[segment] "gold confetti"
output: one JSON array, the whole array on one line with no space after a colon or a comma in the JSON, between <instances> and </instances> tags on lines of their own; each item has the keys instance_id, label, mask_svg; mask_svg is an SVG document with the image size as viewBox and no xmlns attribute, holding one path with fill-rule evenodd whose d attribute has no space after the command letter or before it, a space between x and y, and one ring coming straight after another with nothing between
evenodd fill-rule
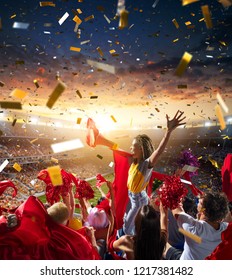
<instances>
[{"instance_id":1,"label":"gold confetti","mask_svg":"<svg viewBox=\"0 0 232 280\"><path fill-rule=\"evenodd\" d=\"M16 17L16 14L15 14L11 16L10 15L10 19L12 19Z\"/></svg>"},{"instance_id":2,"label":"gold confetti","mask_svg":"<svg viewBox=\"0 0 232 280\"><path fill-rule=\"evenodd\" d=\"M57 100L64 91L66 89L66 85L60 81L59 82L51 94L46 104L47 107L51 109Z\"/></svg>"},{"instance_id":3,"label":"gold confetti","mask_svg":"<svg viewBox=\"0 0 232 280\"><path fill-rule=\"evenodd\" d=\"M82 21L76 14L75 17L74 16L73 21L77 23L78 27L82 22Z\"/></svg>"},{"instance_id":4,"label":"gold confetti","mask_svg":"<svg viewBox=\"0 0 232 280\"><path fill-rule=\"evenodd\" d=\"M97 153L97 157L100 159L103 159L103 156L102 156L98 154Z\"/></svg>"},{"instance_id":5,"label":"gold confetti","mask_svg":"<svg viewBox=\"0 0 232 280\"><path fill-rule=\"evenodd\" d=\"M54 3L51 1L42 1L44 2L40 2L40 7L51 6L51 7L55 7L56 6L55 3Z\"/></svg>"},{"instance_id":6,"label":"gold confetti","mask_svg":"<svg viewBox=\"0 0 232 280\"><path fill-rule=\"evenodd\" d=\"M116 51L113 49L109 51L110 54L114 54Z\"/></svg>"},{"instance_id":7,"label":"gold confetti","mask_svg":"<svg viewBox=\"0 0 232 280\"><path fill-rule=\"evenodd\" d=\"M12 102L2 101L1 103L0 101L1 108L6 109L17 109L21 110L22 108L22 104L19 102Z\"/></svg>"},{"instance_id":8,"label":"gold confetti","mask_svg":"<svg viewBox=\"0 0 232 280\"><path fill-rule=\"evenodd\" d=\"M216 93L218 94L216 96L219 103L225 112L228 113L229 111L228 107L227 106L221 96L220 93Z\"/></svg>"},{"instance_id":9,"label":"gold confetti","mask_svg":"<svg viewBox=\"0 0 232 280\"><path fill-rule=\"evenodd\" d=\"M177 38L175 39L171 42L175 43L180 40Z\"/></svg>"},{"instance_id":10,"label":"gold confetti","mask_svg":"<svg viewBox=\"0 0 232 280\"><path fill-rule=\"evenodd\" d=\"M81 98L82 98L82 96L79 90L76 90L77 95Z\"/></svg>"},{"instance_id":11,"label":"gold confetti","mask_svg":"<svg viewBox=\"0 0 232 280\"><path fill-rule=\"evenodd\" d=\"M13 167L16 171L20 172L22 169L22 168L18 163L14 163Z\"/></svg>"},{"instance_id":12,"label":"gold confetti","mask_svg":"<svg viewBox=\"0 0 232 280\"><path fill-rule=\"evenodd\" d=\"M128 17L129 13L126 9L122 9L124 10L121 10L120 14L119 27L118 27L120 30L123 29L128 26Z\"/></svg>"},{"instance_id":13,"label":"gold confetti","mask_svg":"<svg viewBox=\"0 0 232 280\"><path fill-rule=\"evenodd\" d=\"M176 19L173 19L172 21L176 28L178 29L179 27L179 25Z\"/></svg>"},{"instance_id":14,"label":"gold confetti","mask_svg":"<svg viewBox=\"0 0 232 280\"><path fill-rule=\"evenodd\" d=\"M220 124L220 129L223 130L226 128L226 124L224 118L220 105L217 104L215 107L215 112Z\"/></svg>"},{"instance_id":15,"label":"gold confetti","mask_svg":"<svg viewBox=\"0 0 232 280\"><path fill-rule=\"evenodd\" d=\"M223 41L219 41L220 44L226 47L228 44L227 43Z\"/></svg>"},{"instance_id":16,"label":"gold confetti","mask_svg":"<svg viewBox=\"0 0 232 280\"><path fill-rule=\"evenodd\" d=\"M90 96L90 99L97 99L99 97L95 95L92 96Z\"/></svg>"},{"instance_id":17,"label":"gold confetti","mask_svg":"<svg viewBox=\"0 0 232 280\"><path fill-rule=\"evenodd\" d=\"M192 22L189 21L185 22L186 27L187 26L192 24L190 23Z\"/></svg>"},{"instance_id":18,"label":"gold confetti","mask_svg":"<svg viewBox=\"0 0 232 280\"><path fill-rule=\"evenodd\" d=\"M178 88L181 89L186 89L187 87L187 85L180 84L179 86L178 84Z\"/></svg>"},{"instance_id":19,"label":"gold confetti","mask_svg":"<svg viewBox=\"0 0 232 280\"><path fill-rule=\"evenodd\" d=\"M117 122L117 121L113 115L111 115L111 119L115 122Z\"/></svg>"},{"instance_id":20,"label":"gold confetti","mask_svg":"<svg viewBox=\"0 0 232 280\"><path fill-rule=\"evenodd\" d=\"M83 118L77 118L77 122L75 123L80 124L82 119Z\"/></svg>"},{"instance_id":21,"label":"gold confetti","mask_svg":"<svg viewBox=\"0 0 232 280\"><path fill-rule=\"evenodd\" d=\"M81 9L77 9L77 12L80 14L82 14L82 10Z\"/></svg>"},{"instance_id":22,"label":"gold confetti","mask_svg":"<svg viewBox=\"0 0 232 280\"><path fill-rule=\"evenodd\" d=\"M202 242L202 238L201 238L198 236L189 232L190 231L187 231L181 228L178 228L179 232L195 241L195 242L200 243Z\"/></svg>"},{"instance_id":23,"label":"gold confetti","mask_svg":"<svg viewBox=\"0 0 232 280\"><path fill-rule=\"evenodd\" d=\"M37 80L36 79L33 81L37 89L38 87L39 89L39 85Z\"/></svg>"},{"instance_id":24,"label":"gold confetti","mask_svg":"<svg viewBox=\"0 0 232 280\"><path fill-rule=\"evenodd\" d=\"M187 52L185 52L180 61L178 66L177 67L176 72L175 70L175 75L180 76L182 76L187 67L190 62L192 58L192 55Z\"/></svg>"},{"instance_id":25,"label":"gold confetti","mask_svg":"<svg viewBox=\"0 0 232 280\"><path fill-rule=\"evenodd\" d=\"M12 123L12 126L16 126L15 125L17 121L17 119L14 119Z\"/></svg>"},{"instance_id":26,"label":"gold confetti","mask_svg":"<svg viewBox=\"0 0 232 280\"><path fill-rule=\"evenodd\" d=\"M19 65L24 65L25 64L24 60L18 60L14 62L16 63L14 64Z\"/></svg>"},{"instance_id":27,"label":"gold confetti","mask_svg":"<svg viewBox=\"0 0 232 280\"><path fill-rule=\"evenodd\" d=\"M6 84L4 82L0 81L0 86L2 87Z\"/></svg>"},{"instance_id":28,"label":"gold confetti","mask_svg":"<svg viewBox=\"0 0 232 280\"><path fill-rule=\"evenodd\" d=\"M210 157L208 157L208 159L214 167L219 168L219 166L218 162Z\"/></svg>"},{"instance_id":29,"label":"gold confetti","mask_svg":"<svg viewBox=\"0 0 232 280\"><path fill-rule=\"evenodd\" d=\"M188 5L194 3L194 2L198 2L200 0L182 0L182 6Z\"/></svg>"},{"instance_id":30,"label":"gold confetti","mask_svg":"<svg viewBox=\"0 0 232 280\"><path fill-rule=\"evenodd\" d=\"M104 54L99 46L98 48L97 46L97 51L98 51L101 57L105 56L104 55Z\"/></svg>"},{"instance_id":31,"label":"gold confetti","mask_svg":"<svg viewBox=\"0 0 232 280\"><path fill-rule=\"evenodd\" d=\"M94 15L90 15L92 16L89 16L84 19L85 21L86 22L92 19L94 19Z\"/></svg>"},{"instance_id":32,"label":"gold confetti","mask_svg":"<svg viewBox=\"0 0 232 280\"><path fill-rule=\"evenodd\" d=\"M29 94L19 89L14 89L11 94L11 96L22 99Z\"/></svg>"},{"instance_id":33,"label":"gold confetti","mask_svg":"<svg viewBox=\"0 0 232 280\"><path fill-rule=\"evenodd\" d=\"M48 167L47 170L49 174L51 181L53 185L54 186L58 186L63 185L63 181L61 173L61 169L59 165L57 166Z\"/></svg>"},{"instance_id":34,"label":"gold confetti","mask_svg":"<svg viewBox=\"0 0 232 280\"><path fill-rule=\"evenodd\" d=\"M213 25L212 26L211 14L210 16L209 6L207 5L203 5L202 7L201 5L202 14L203 14L207 29L211 29Z\"/></svg>"},{"instance_id":35,"label":"gold confetti","mask_svg":"<svg viewBox=\"0 0 232 280\"><path fill-rule=\"evenodd\" d=\"M29 142L32 144L38 140L38 138L36 138L32 140Z\"/></svg>"},{"instance_id":36,"label":"gold confetti","mask_svg":"<svg viewBox=\"0 0 232 280\"><path fill-rule=\"evenodd\" d=\"M81 50L81 48L71 46L70 49L72 51L80 52Z\"/></svg>"}]
</instances>

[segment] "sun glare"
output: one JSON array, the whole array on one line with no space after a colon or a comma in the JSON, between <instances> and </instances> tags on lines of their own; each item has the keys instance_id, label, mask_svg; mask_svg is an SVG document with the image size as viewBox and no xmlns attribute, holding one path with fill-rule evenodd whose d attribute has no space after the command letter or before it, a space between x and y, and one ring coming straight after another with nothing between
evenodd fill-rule
<instances>
[{"instance_id":1,"label":"sun glare","mask_svg":"<svg viewBox=\"0 0 232 280\"><path fill-rule=\"evenodd\" d=\"M100 132L108 132L114 130L115 130L116 126L116 123L112 120L110 116L109 117L105 116L96 116L94 119L95 122L97 127L98 128Z\"/></svg>"}]
</instances>

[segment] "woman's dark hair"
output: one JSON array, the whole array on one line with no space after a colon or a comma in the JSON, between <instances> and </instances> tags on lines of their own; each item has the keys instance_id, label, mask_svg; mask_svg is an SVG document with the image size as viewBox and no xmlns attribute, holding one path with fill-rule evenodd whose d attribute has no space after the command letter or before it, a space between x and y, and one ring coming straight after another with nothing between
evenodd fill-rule
<instances>
[{"instance_id":1,"label":"woman's dark hair","mask_svg":"<svg viewBox=\"0 0 232 280\"><path fill-rule=\"evenodd\" d=\"M219 192L209 191L204 194L202 198L203 198L202 207L204 209L204 213L208 220L208 221L212 222L216 222L220 221L225 218L229 210L228 204L228 200L225 193L221 192Z\"/></svg>"},{"instance_id":2,"label":"woman's dark hair","mask_svg":"<svg viewBox=\"0 0 232 280\"><path fill-rule=\"evenodd\" d=\"M135 218L135 233L134 252L134 256L135 260L158 260L162 259L162 255L166 244L166 240L161 233L160 226L160 217L159 213L155 211L153 207L149 205L146 205L141 207Z\"/></svg>"}]
</instances>

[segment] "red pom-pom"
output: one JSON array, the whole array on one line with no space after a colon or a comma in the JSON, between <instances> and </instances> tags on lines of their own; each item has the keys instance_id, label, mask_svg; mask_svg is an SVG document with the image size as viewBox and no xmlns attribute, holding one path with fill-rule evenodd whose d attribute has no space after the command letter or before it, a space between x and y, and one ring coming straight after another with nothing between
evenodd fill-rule
<instances>
[{"instance_id":1,"label":"red pom-pom","mask_svg":"<svg viewBox=\"0 0 232 280\"><path fill-rule=\"evenodd\" d=\"M175 176L170 176L166 177L163 184L157 191L157 192L164 207L166 207L172 210L173 209L177 208L183 197L187 195L188 191L184 186L180 180L180 177L178 177L174 175Z\"/></svg>"},{"instance_id":2,"label":"red pom-pom","mask_svg":"<svg viewBox=\"0 0 232 280\"><path fill-rule=\"evenodd\" d=\"M74 196L76 198L83 198L90 199L94 198L94 192L91 186L88 182L84 180L78 179L78 182L76 188L76 192Z\"/></svg>"},{"instance_id":3,"label":"red pom-pom","mask_svg":"<svg viewBox=\"0 0 232 280\"><path fill-rule=\"evenodd\" d=\"M104 182L108 182L107 181L101 174L97 174L96 176L97 182L96 183L96 187L100 187Z\"/></svg>"}]
</instances>

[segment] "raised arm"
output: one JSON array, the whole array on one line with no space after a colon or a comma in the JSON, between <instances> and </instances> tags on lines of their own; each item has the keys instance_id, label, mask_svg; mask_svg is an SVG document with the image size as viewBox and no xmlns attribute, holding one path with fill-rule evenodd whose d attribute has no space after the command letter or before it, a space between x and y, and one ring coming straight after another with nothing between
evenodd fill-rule
<instances>
[{"instance_id":1,"label":"raised arm","mask_svg":"<svg viewBox=\"0 0 232 280\"><path fill-rule=\"evenodd\" d=\"M160 226L161 230L168 231L168 209L163 206L161 200L160 202L160 208L159 206L160 212Z\"/></svg>"},{"instance_id":2,"label":"raised arm","mask_svg":"<svg viewBox=\"0 0 232 280\"><path fill-rule=\"evenodd\" d=\"M150 165L150 167L153 167L160 156L164 150L167 144L170 137L172 131L179 126L186 124L186 123L182 121L187 117L182 117L184 112L182 112L178 110L173 119L171 120L170 120L168 115L166 115L167 123L167 129L163 138L160 143L158 147L152 154L149 159Z\"/></svg>"},{"instance_id":3,"label":"raised arm","mask_svg":"<svg viewBox=\"0 0 232 280\"><path fill-rule=\"evenodd\" d=\"M173 216L177 219L179 214L182 212L185 212L183 208L183 207L182 203L180 203L177 208L173 209L172 212Z\"/></svg>"}]
</instances>

